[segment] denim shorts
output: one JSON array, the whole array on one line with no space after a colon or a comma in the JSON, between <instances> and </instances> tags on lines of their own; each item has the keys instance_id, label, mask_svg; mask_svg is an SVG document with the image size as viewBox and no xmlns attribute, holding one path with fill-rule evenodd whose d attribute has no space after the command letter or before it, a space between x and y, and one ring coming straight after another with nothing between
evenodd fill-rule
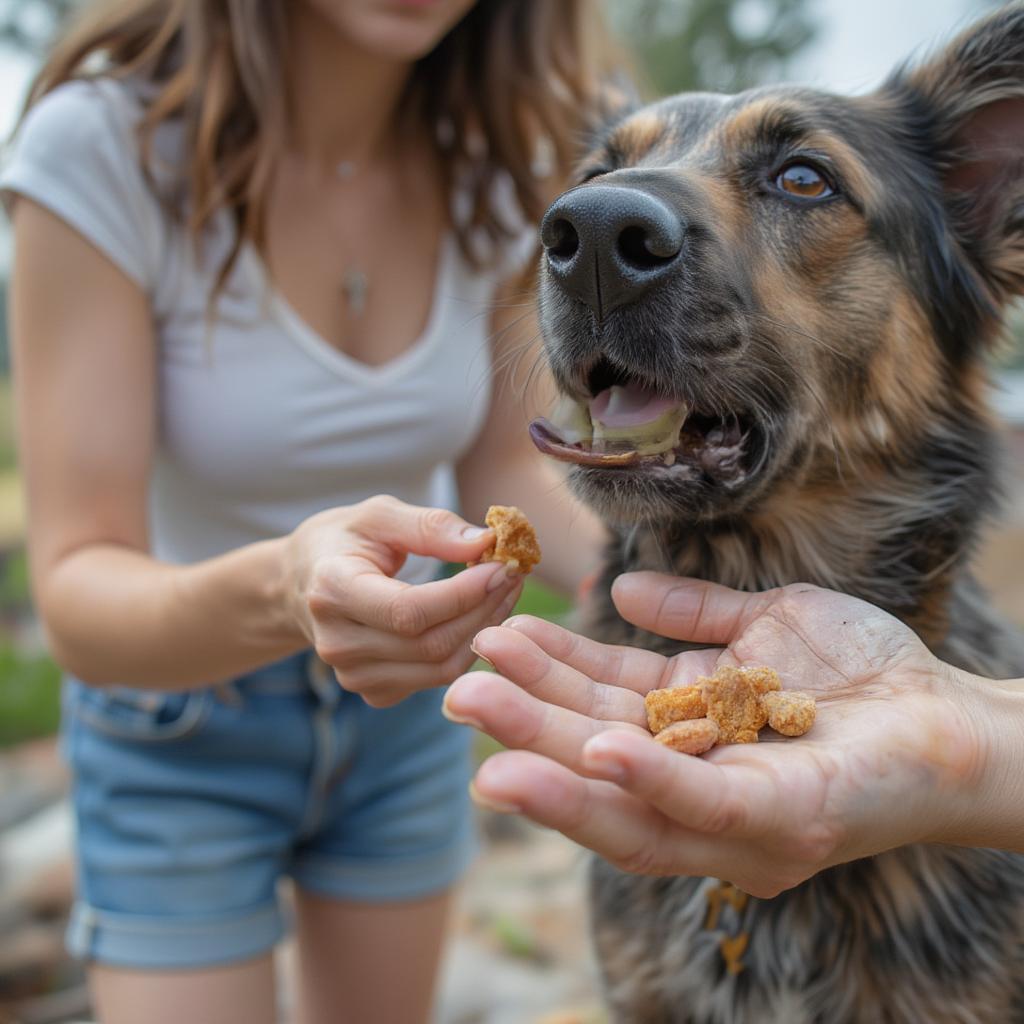
<instances>
[{"instance_id":1,"label":"denim shorts","mask_svg":"<svg viewBox=\"0 0 1024 1024\"><path fill-rule=\"evenodd\" d=\"M275 890L286 875L304 890L339 900L369 903L418 899L447 888L463 873L475 850L473 814L468 796L470 730L445 721L440 710L443 690L421 691L391 709L374 709L339 687L330 670L312 654L296 655L219 686L173 693L118 687L91 687L72 679L65 684L63 742L73 773L73 801L77 818L78 898L68 930L68 947L74 955L114 965L139 968L192 968L250 958L270 949L286 930Z\"/></svg>"}]
</instances>

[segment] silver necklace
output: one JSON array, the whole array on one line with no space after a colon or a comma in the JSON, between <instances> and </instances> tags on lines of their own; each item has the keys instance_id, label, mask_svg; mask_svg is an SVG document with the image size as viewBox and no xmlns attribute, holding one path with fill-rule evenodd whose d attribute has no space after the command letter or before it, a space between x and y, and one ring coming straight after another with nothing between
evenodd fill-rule
<instances>
[{"instance_id":1,"label":"silver necklace","mask_svg":"<svg viewBox=\"0 0 1024 1024\"><path fill-rule=\"evenodd\" d=\"M355 318L360 318L366 307L370 283L367 272L357 265L351 265L345 270L342 280L341 289L350 314ZM355 162L350 160L343 160L336 165L335 172L339 180L345 182L354 178L357 172L357 166Z\"/></svg>"}]
</instances>

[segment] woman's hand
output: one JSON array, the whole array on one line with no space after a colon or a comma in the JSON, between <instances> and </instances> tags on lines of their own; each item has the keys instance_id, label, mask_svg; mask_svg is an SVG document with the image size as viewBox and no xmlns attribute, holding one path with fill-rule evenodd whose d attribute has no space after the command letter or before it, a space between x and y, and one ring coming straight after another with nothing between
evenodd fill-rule
<instances>
[{"instance_id":1,"label":"woman's hand","mask_svg":"<svg viewBox=\"0 0 1024 1024\"><path fill-rule=\"evenodd\" d=\"M475 795L496 810L520 813L562 832L632 873L716 875L757 896L773 896L825 867L913 841L969 842L988 737L979 725L986 713L978 681L944 665L898 620L864 602L808 585L748 595L713 584L639 572L619 578L612 596L623 618L663 636L727 647L686 652L667 659L646 650L604 646L537 619L520 617L478 636L473 647L502 674L472 673L457 680L446 697L446 714L476 726L513 749L491 757L477 773ZM717 747L702 758L679 754L655 742L646 731L643 694L657 687L687 685L721 665L769 665L779 670L785 688L811 692L818 700L817 724L802 738Z\"/></svg>"},{"instance_id":2,"label":"woman's hand","mask_svg":"<svg viewBox=\"0 0 1024 1024\"><path fill-rule=\"evenodd\" d=\"M321 658L333 668L340 684L376 707L391 706L417 690L448 684L475 660L468 644L476 633L489 624L501 621L509 614L521 591L522 579L507 574L502 564L490 563L466 570L453 577L413 586L393 579L410 553L456 562L474 561L486 549L492 532L470 525L450 511L410 506L390 496L377 496L353 506L329 510L309 518L292 533L286 545L289 605L294 621Z\"/></svg>"}]
</instances>

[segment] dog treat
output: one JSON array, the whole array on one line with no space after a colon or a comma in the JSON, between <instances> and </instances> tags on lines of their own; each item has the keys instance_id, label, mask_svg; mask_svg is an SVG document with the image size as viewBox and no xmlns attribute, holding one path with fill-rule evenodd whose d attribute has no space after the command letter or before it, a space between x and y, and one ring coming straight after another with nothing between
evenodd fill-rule
<instances>
[{"instance_id":1,"label":"dog treat","mask_svg":"<svg viewBox=\"0 0 1024 1024\"><path fill-rule=\"evenodd\" d=\"M707 716L718 724L720 732L719 743L736 743L757 742L757 732L767 724L768 714L761 700L762 692L759 687L759 678L740 669L720 665L712 677L700 677L697 684L702 689L707 706Z\"/></svg>"},{"instance_id":2,"label":"dog treat","mask_svg":"<svg viewBox=\"0 0 1024 1024\"><path fill-rule=\"evenodd\" d=\"M659 731L655 737L656 741L682 753L698 755L711 749L719 739L719 726L709 718L696 718L688 720L675 721Z\"/></svg>"},{"instance_id":3,"label":"dog treat","mask_svg":"<svg viewBox=\"0 0 1024 1024\"><path fill-rule=\"evenodd\" d=\"M509 569L528 575L541 558L541 553L534 529L520 509L510 506L493 505L489 508L484 523L495 531L495 541L481 556L479 562L502 561Z\"/></svg>"},{"instance_id":4,"label":"dog treat","mask_svg":"<svg viewBox=\"0 0 1024 1024\"><path fill-rule=\"evenodd\" d=\"M784 736L800 736L810 729L815 719L816 707L814 698L806 693L781 690L781 681L776 671L768 667L735 668L730 666L719 666L711 677L699 677L695 685L650 691L644 698L649 728L658 742L684 753L701 754L717 744L757 742L759 730L768 725Z\"/></svg>"},{"instance_id":5,"label":"dog treat","mask_svg":"<svg viewBox=\"0 0 1024 1024\"><path fill-rule=\"evenodd\" d=\"M781 681L777 672L771 668L762 666L760 667L746 667L737 669L754 687L759 694L765 694L771 691L781 691Z\"/></svg>"},{"instance_id":6,"label":"dog treat","mask_svg":"<svg viewBox=\"0 0 1024 1024\"><path fill-rule=\"evenodd\" d=\"M810 729L814 722L816 714L816 706L814 698L804 693L793 691L765 693L762 699L768 715L768 724L776 731L786 736L793 737L802 735Z\"/></svg>"},{"instance_id":7,"label":"dog treat","mask_svg":"<svg viewBox=\"0 0 1024 1024\"><path fill-rule=\"evenodd\" d=\"M650 732L657 734L673 723L689 720L706 718L708 709L700 686L688 686L652 690L645 697L645 705Z\"/></svg>"}]
</instances>

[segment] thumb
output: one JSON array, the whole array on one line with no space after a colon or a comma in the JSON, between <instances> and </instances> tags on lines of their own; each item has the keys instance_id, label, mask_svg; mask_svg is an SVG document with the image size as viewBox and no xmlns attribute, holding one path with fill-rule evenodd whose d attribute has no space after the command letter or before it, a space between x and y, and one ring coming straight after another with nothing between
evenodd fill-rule
<instances>
[{"instance_id":1,"label":"thumb","mask_svg":"<svg viewBox=\"0 0 1024 1024\"><path fill-rule=\"evenodd\" d=\"M397 551L432 557L451 562L476 561L493 540L493 531L473 525L450 510L410 505L390 497L383 497L365 502L365 518L361 517L359 529L368 538L380 542Z\"/></svg>"},{"instance_id":2,"label":"thumb","mask_svg":"<svg viewBox=\"0 0 1024 1024\"><path fill-rule=\"evenodd\" d=\"M655 634L674 639L711 644L728 644L770 605L776 596L774 592L744 593L707 581L671 576L653 572L636 572L619 575L612 587L612 600L624 619Z\"/></svg>"}]
</instances>

